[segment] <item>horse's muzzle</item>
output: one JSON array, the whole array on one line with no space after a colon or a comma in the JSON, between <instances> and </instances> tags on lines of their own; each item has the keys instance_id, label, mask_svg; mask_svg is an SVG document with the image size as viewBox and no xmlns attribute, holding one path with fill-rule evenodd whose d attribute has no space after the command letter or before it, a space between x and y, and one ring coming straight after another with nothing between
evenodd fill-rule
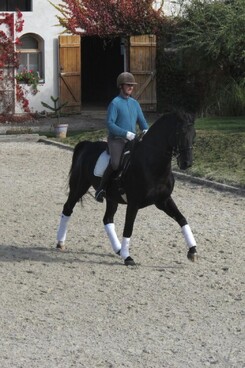
<instances>
[{"instance_id":1,"label":"horse's muzzle","mask_svg":"<svg viewBox=\"0 0 245 368\"><path fill-rule=\"evenodd\" d=\"M181 170L185 170L192 166L192 163L185 161L181 163L179 164L181 165L178 165Z\"/></svg>"},{"instance_id":2,"label":"horse's muzzle","mask_svg":"<svg viewBox=\"0 0 245 368\"><path fill-rule=\"evenodd\" d=\"M187 157L183 157L179 156L177 159L177 162L178 166L181 170L185 170L191 167L192 165L192 157L188 158Z\"/></svg>"}]
</instances>

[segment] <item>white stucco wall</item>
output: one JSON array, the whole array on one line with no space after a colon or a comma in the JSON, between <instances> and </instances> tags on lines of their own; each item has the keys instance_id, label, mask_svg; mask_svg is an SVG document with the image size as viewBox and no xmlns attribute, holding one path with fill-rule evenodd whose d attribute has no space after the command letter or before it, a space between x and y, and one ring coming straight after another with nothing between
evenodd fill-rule
<instances>
[{"instance_id":1,"label":"white stucco wall","mask_svg":"<svg viewBox=\"0 0 245 368\"><path fill-rule=\"evenodd\" d=\"M178 10L179 12L180 7L177 1L173 0L163 0L165 1L159 0L155 0L155 4L154 8L157 9L162 5L162 1L163 3L163 10L165 15L170 16L177 14Z\"/></svg>"},{"instance_id":2,"label":"white stucco wall","mask_svg":"<svg viewBox=\"0 0 245 368\"><path fill-rule=\"evenodd\" d=\"M59 26L55 26L58 22L56 17L57 11L47 0L33 0L33 12L23 12L24 26L23 31L18 35L19 37L27 33L33 33L41 37L44 41L44 83L39 85L38 88L39 92L34 96L28 93L28 97L30 104L30 108L32 112L39 111L43 111L44 107L41 105L41 101L49 101L50 95L58 96L58 36L63 30L63 28ZM53 4L58 4L60 0L52 0Z\"/></svg>"}]
</instances>

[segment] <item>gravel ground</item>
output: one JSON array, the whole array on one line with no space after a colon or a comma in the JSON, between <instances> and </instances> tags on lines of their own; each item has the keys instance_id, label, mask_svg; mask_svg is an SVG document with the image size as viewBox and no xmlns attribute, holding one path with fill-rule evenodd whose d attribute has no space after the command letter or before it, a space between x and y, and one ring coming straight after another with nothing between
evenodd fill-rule
<instances>
[{"instance_id":1,"label":"gravel ground","mask_svg":"<svg viewBox=\"0 0 245 368\"><path fill-rule=\"evenodd\" d=\"M71 152L41 143L23 142L0 142L1 245L0 250L1 291L0 308L0 368L66 368L77 367L96 368L162 368L245 367L244 342L244 206L244 197L177 180L173 196L177 204L188 220L197 241L200 257L199 261L193 264L187 260L185 244L177 224L153 206L139 212L133 232L131 254L139 266L133 268L124 266L120 258L113 254L103 228L102 219L106 204L99 204L88 194L84 199L82 207L77 204L69 227L66 252L57 252L55 239L60 214L66 198L66 183L71 161ZM116 216L117 231L121 238L126 206L121 206Z\"/></svg>"}]
</instances>

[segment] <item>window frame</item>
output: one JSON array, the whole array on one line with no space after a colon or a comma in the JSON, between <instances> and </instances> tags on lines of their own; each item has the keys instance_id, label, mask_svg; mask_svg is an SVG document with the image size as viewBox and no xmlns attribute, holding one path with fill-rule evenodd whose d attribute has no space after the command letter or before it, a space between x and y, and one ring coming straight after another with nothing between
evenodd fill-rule
<instances>
[{"instance_id":1,"label":"window frame","mask_svg":"<svg viewBox=\"0 0 245 368\"><path fill-rule=\"evenodd\" d=\"M17 73L21 72L24 69L31 70L30 65L30 55L38 55L38 63L37 65L38 69L37 71L39 75L39 84L43 83L45 82L44 73L44 62L43 57L44 59L44 51L43 40L38 36L34 34L28 33L23 35L20 38L20 42L23 37L30 37L36 40L38 45L38 49L33 49L21 48L21 43L18 47L17 50L20 55L25 55L26 59L26 65L20 63ZM21 65L24 65L22 69Z\"/></svg>"}]
</instances>

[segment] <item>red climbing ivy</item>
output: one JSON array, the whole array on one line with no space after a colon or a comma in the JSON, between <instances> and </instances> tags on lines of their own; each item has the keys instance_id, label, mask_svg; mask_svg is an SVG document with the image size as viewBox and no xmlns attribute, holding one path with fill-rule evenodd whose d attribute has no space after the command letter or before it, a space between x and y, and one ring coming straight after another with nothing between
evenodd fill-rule
<instances>
[{"instance_id":1,"label":"red climbing ivy","mask_svg":"<svg viewBox=\"0 0 245 368\"><path fill-rule=\"evenodd\" d=\"M28 99L25 97L25 93L23 87L17 84L15 89L15 71L19 65L19 58L18 53L16 50L16 44L20 44L19 38L15 36L23 30L24 20L20 11L16 11L15 13L0 13L0 84L0 95L1 117L1 122L4 120L2 116L6 116L6 120L11 120L11 115L13 114L15 102L14 93L16 93L16 99L20 104L25 112L29 113L30 112ZM5 92L9 90L9 93Z\"/></svg>"},{"instance_id":2,"label":"red climbing ivy","mask_svg":"<svg viewBox=\"0 0 245 368\"><path fill-rule=\"evenodd\" d=\"M86 35L95 35L103 37L117 36L122 35L124 36L146 34L156 34L164 19L162 7L163 7L163 2L158 10L154 10L154 0L61 0L61 4L57 5L52 5L62 14L57 16L60 24L67 30L74 34L86 33Z\"/></svg>"}]
</instances>

